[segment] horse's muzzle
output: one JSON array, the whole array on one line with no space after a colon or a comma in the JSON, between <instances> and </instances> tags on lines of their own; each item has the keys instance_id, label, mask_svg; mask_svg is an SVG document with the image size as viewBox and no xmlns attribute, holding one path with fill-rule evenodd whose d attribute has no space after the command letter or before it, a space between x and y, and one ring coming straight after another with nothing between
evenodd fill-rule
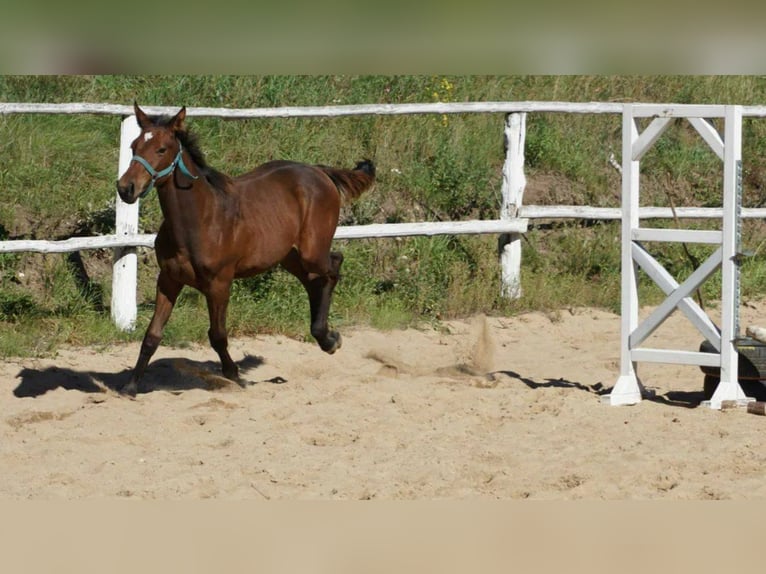
<instances>
[{"instance_id":1,"label":"horse's muzzle","mask_svg":"<svg viewBox=\"0 0 766 574\"><path fill-rule=\"evenodd\" d=\"M133 182L123 185L122 186L118 180L116 184L118 194L123 202L130 204L135 203L138 198L138 194L135 193L135 188Z\"/></svg>"}]
</instances>

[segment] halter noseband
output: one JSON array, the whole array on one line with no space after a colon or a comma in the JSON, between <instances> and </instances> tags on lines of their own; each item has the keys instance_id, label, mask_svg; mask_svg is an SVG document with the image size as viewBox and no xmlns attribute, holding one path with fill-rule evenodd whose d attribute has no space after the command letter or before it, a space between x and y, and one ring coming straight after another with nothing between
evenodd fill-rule
<instances>
[{"instance_id":1,"label":"halter noseband","mask_svg":"<svg viewBox=\"0 0 766 574\"><path fill-rule=\"evenodd\" d=\"M140 163L148 172L151 176L151 183L147 188L138 198L142 198L151 191L158 179L170 174L175 170L176 166L180 168L182 173L186 176L192 179L198 179L198 177L190 173L183 160L182 155L183 148L179 142L179 150L174 160L165 168L157 172L145 159L138 155L134 155L131 160Z\"/></svg>"}]
</instances>

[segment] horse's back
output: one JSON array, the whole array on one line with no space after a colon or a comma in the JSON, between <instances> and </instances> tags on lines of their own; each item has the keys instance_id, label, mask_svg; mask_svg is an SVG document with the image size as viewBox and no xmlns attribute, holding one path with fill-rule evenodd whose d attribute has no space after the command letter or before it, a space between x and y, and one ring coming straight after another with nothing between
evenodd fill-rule
<instances>
[{"instance_id":1,"label":"horse's back","mask_svg":"<svg viewBox=\"0 0 766 574\"><path fill-rule=\"evenodd\" d=\"M269 178L279 177L284 178L294 178L302 174L310 173L315 174L319 172L315 167L308 164L290 160L272 160L258 166L252 170L234 178L234 181L241 184L251 184L258 181L263 181Z\"/></svg>"},{"instance_id":2,"label":"horse's back","mask_svg":"<svg viewBox=\"0 0 766 574\"><path fill-rule=\"evenodd\" d=\"M289 160L273 160L260 165L251 171L233 179L233 185L238 191L244 204L252 203L257 204L264 200L275 207L280 203L301 205L303 209L309 209L310 205L322 205L324 209L329 209L333 212L339 210L340 196L337 188L329 176L316 166Z\"/></svg>"}]
</instances>

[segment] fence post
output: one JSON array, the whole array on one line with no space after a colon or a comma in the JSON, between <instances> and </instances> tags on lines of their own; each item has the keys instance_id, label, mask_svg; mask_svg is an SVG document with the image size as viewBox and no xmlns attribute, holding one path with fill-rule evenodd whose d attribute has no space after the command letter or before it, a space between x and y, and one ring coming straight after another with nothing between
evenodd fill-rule
<instances>
[{"instance_id":1,"label":"fence post","mask_svg":"<svg viewBox=\"0 0 766 574\"><path fill-rule=\"evenodd\" d=\"M137 251L135 247L119 247L114 249L111 309L111 316L117 327L125 332L134 329L137 315ZM131 205L124 203L116 193L115 213L115 232L117 236L132 235L138 233L139 200ZM130 145L140 132L135 116L127 116L121 124L120 147L118 173L118 178L128 169L132 156Z\"/></svg>"},{"instance_id":2,"label":"fence post","mask_svg":"<svg viewBox=\"0 0 766 574\"><path fill-rule=\"evenodd\" d=\"M526 124L526 113L511 113L506 116L504 137L506 156L502 174L502 203L500 213L500 220L507 220L517 217L522 204L523 195L526 183L524 172L524 148ZM502 234L499 241L501 265L501 292L504 297L516 299L521 297L522 292L520 279L521 259L521 234L516 233Z\"/></svg>"}]
</instances>

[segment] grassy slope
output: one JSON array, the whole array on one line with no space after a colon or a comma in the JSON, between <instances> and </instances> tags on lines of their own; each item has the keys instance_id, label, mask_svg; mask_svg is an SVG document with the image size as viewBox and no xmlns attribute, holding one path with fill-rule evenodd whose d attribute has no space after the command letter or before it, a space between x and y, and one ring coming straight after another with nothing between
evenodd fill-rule
<instances>
[{"instance_id":1,"label":"grassy slope","mask_svg":"<svg viewBox=\"0 0 766 574\"><path fill-rule=\"evenodd\" d=\"M231 121L190 119L211 164L233 175L274 157L349 166L362 157L373 157L380 169L377 189L343 212L343 224L497 216L502 166L502 114ZM511 302L500 299L495 237L448 237L338 242L346 255L343 278L332 311L335 324L365 322L384 328L477 312L514 313L529 309L554 310L565 306L596 305L617 310L619 295L619 227L614 224L583 225L576 222L535 227L524 237L522 300ZM244 107L404 102L509 100L616 101L761 104L764 100L766 80L752 77L334 77L0 77L0 101L53 102L81 101L165 105ZM56 238L110 232L112 227L119 121L115 116L0 116L0 237ZM151 251L141 252L139 329L133 334L117 333L108 319L111 253L91 251L76 255L0 254L0 355L46 353L62 342L89 343L140 337L150 315L156 269ZM606 160L612 152L619 160L621 123L618 117L535 114L528 117L526 203L619 205L619 176ZM720 202L720 163L691 130L681 126L664 136L643 163L642 189L646 204L706 205ZM288 275L276 271L235 285L230 322L232 333L279 332L306 337L308 306L300 286ZM745 206L762 206L766 122L747 119L744 129ZM167 329L166 341L177 343L206 337L206 314L198 294L186 290ZM745 297L766 291L766 274L762 250L765 234L759 221L745 224L745 244L757 253L743 267L743 293ZM665 247L657 254L674 273L688 273L689 262L679 247ZM154 195L141 204L141 225L144 232L155 232L161 217ZM716 280L706 286L706 299L716 298ZM643 296L650 302L658 293L646 284Z\"/></svg>"}]
</instances>

